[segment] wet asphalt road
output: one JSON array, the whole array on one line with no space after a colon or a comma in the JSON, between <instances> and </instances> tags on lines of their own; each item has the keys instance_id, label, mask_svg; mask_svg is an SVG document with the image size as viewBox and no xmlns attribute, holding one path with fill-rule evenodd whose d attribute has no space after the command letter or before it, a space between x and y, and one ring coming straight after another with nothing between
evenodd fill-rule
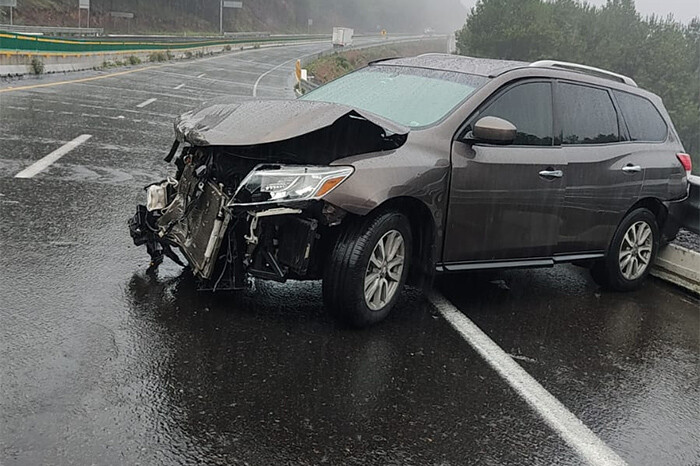
<instances>
[{"instance_id":1,"label":"wet asphalt road","mask_svg":"<svg viewBox=\"0 0 700 466\"><path fill-rule=\"evenodd\" d=\"M322 311L320 283L258 284L245 294L213 296L196 292L191 278L169 263L155 276L146 275L147 255L131 244L125 222L143 195L142 186L169 173L162 159L172 140L172 120L177 114L208 99L226 95L248 100L260 75L289 60L325 48L318 44L255 50L198 61L176 63L93 81L0 93L0 464L258 464L581 464L581 457L554 432L436 311L418 291L408 290L388 322L364 331L345 330ZM700 316L698 300L656 280L639 292L627 294L601 293L581 269L566 266L553 269L448 277L435 286L629 465L695 465L700 463ZM93 137L33 179L14 179L14 174L82 133ZM259 80L258 96L289 97L291 62ZM92 72L11 83L20 86L102 75ZM158 99L142 108L136 106L152 98Z\"/></svg>"}]
</instances>

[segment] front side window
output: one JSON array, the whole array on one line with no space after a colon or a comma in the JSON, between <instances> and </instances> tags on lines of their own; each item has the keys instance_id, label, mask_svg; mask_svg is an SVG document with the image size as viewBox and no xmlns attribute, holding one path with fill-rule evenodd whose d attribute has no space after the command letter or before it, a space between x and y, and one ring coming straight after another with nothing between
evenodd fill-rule
<instances>
[{"instance_id":1,"label":"front side window","mask_svg":"<svg viewBox=\"0 0 700 466\"><path fill-rule=\"evenodd\" d=\"M516 138L512 144L519 145L528 145L549 146L553 145L552 100L551 84L544 82L534 82L518 85L506 91L478 113L476 120L485 116L494 116L508 121L517 127Z\"/></svg>"},{"instance_id":2,"label":"front side window","mask_svg":"<svg viewBox=\"0 0 700 466\"><path fill-rule=\"evenodd\" d=\"M668 133L668 129L666 124L656 108L650 101L642 97L624 92L618 91L613 91L622 112L623 117L627 125L630 135L631 141L643 141L660 142L665 140Z\"/></svg>"},{"instance_id":3,"label":"front side window","mask_svg":"<svg viewBox=\"0 0 700 466\"><path fill-rule=\"evenodd\" d=\"M617 114L609 94L606 90L592 87L565 83L559 83L558 88L558 98L557 102L562 134L562 144L600 144L616 142L620 140Z\"/></svg>"}]
</instances>

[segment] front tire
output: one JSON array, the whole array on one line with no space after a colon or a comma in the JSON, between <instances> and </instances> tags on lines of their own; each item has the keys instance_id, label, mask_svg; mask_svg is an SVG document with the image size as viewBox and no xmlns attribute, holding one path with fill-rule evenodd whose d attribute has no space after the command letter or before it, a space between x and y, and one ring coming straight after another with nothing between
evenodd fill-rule
<instances>
[{"instance_id":1,"label":"front tire","mask_svg":"<svg viewBox=\"0 0 700 466\"><path fill-rule=\"evenodd\" d=\"M384 319L395 305L404 286L409 268L412 249L412 238L410 224L405 215L396 211L384 211L348 224L339 236L324 268L323 293L325 307L343 321L355 327L365 327L376 323Z\"/></svg>"},{"instance_id":2,"label":"front tire","mask_svg":"<svg viewBox=\"0 0 700 466\"><path fill-rule=\"evenodd\" d=\"M631 212L624 218L614 236L605 259L596 263L591 270L591 274L595 282L607 289L618 291L631 291L639 288L647 277L658 252L660 236L659 229L655 215L649 210L645 208L639 208Z\"/></svg>"}]
</instances>

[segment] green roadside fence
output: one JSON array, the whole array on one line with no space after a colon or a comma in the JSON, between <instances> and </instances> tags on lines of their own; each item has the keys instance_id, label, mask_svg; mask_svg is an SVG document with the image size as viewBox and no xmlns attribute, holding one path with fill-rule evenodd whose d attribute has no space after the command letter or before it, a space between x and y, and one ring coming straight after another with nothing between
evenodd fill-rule
<instances>
[{"instance_id":1,"label":"green roadside fence","mask_svg":"<svg viewBox=\"0 0 700 466\"><path fill-rule=\"evenodd\" d=\"M205 47L245 44L257 44L305 41L319 39L319 36L283 36L275 37L223 39L204 39L200 40L192 39L170 39L166 41L149 40L101 40L97 38L80 39L39 36L10 32L0 31L0 55L78 55L112 53L122 53L146 51L173 50L182 50Z\"/></svg>"}]
</instances>

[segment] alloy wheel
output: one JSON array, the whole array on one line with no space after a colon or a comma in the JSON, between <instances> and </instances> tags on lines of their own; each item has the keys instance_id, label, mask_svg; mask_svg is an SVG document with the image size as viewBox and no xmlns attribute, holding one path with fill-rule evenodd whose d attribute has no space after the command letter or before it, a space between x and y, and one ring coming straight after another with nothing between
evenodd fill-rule
<instances>
[{"instance_id":1,"label":"alloy wheel","mask_svg":"<svg viewBox=\"0 0 700 466\"><path fill-rule=\"evenodd\" d=\"M390 230L382 236L372 251L367 268L364 283L364 293L367 306L374 311L380 310L388 304L397 292L400 284L405 262L405 242L401 233L396 230Z\"/></svg>"},{"instance_id":2,"label":"alloy wheel","mask_svg":"<svg viewBox=\"0 0 700 466\"><path fill-rule=\"evenodd\" d=\"M644 221L638 221L631 225L626 232L621 243L619 254L619 265L620 271L625 279L632 281L637 279L642 276L650 264L653 248L653 232L649 224Z\"/></svg>"}]
</instances>

